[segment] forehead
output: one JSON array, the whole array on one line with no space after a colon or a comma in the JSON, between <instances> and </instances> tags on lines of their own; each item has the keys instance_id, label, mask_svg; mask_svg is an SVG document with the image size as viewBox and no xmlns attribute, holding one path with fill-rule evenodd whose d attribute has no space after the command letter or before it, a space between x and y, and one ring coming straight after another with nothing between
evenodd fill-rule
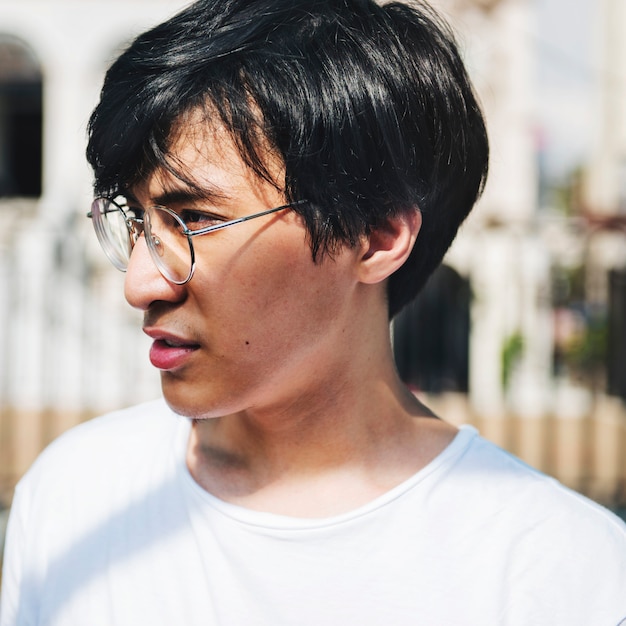
<instances>
[{"instance_id":1,"label":"forehead","mask_svg":"<svg viewBox=\"0 0 626 626\"><path fill-rule=\"evenodd\" d=\"M137 198L153 198L165 191L188 190L199 196L203 195L210 199L252 192L263 195L267 186L282 193L284 186L284 167L264 138L260 137L254 149L263 166L263 174L250 166L233 135L215 115L209 118L205 112L198 110L181 117L172 130L163 164L156 167L143 179L134 184L129 191Z\"/></svg>"}]
</instances>

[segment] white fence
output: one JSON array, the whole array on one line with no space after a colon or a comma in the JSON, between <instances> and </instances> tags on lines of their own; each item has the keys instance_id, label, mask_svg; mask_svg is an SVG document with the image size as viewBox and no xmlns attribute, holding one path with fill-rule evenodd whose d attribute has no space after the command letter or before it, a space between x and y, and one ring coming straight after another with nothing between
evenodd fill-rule
<instances>
[{"instance_id":1,"label":"white fence","mask_svg":"<svg viewBox=\"0 0 626 626\"><path fill-rule=\"evenodd\" d=\"M147 355L149 341L141 332L141 315L130 308L123 299L123 275L110 267L99 250L88 220L78 212L68 223L46 224L36 216L35 207L27 202L9 203L5 201L0 207L0 276L2 291L0 304L0 489L6 500L15 481L45 444L72 425L92 415L158 395L158 375L149 365Z\"/></svg>"}]
</instances>

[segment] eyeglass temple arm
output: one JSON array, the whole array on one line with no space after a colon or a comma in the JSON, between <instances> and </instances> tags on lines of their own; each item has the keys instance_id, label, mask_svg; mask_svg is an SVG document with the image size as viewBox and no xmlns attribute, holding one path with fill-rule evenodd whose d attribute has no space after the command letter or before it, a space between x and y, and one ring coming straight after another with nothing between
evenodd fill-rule
<instances>
[{"instance_id":1,"label":"eyeglass temple arm","mask_svg":"<svg viewBox=\"0 0 626 626\"><path fill-rule=\"evenodd\" d=\"M193 236L205 234L225 228L229 226L233 225L270 214L299 205L309 202L305 199L290 203L258 213L238 218L225 222L194 231L192 231L187 228L185 234L189 236Z\"/></svg>"}]
</instances>

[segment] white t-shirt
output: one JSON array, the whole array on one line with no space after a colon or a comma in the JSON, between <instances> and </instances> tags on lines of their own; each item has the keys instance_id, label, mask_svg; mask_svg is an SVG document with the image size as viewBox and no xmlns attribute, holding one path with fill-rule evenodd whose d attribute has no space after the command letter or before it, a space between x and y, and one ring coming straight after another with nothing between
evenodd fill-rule
<instances>
[{"instance_id":1,"label":"white t-shirt","mask_svg":"<svg viewBox=\"0 0 626 626\"><path fill-rule=\"evenodd\" d=\"M327 519L300 519L249 510L220 501L198 486L185 468L185 453L190 424L159 401L99 418L75 428L48 447L18 486L9 524L4 571L0 626L52 625L75 626L286 626L475 626L615 626L626 617L626 526L612 514L532 469L478 436L472 427L464 427L445 451L417 474L376 500L351 512Z\"/></svg>"}]
</instances>

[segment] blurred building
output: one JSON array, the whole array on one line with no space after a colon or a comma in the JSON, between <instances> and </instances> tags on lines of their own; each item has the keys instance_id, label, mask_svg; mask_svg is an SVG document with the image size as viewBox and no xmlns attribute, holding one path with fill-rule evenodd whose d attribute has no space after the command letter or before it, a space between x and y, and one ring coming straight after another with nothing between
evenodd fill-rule
<instances>
[{"instance_id":1,"label":"blurred building","mask_svg":"<svg viewBox=\"0 0 626 626\"><path fill-rule=\"evenodd\" d=\"M44 445L62 431L93 414L158 395L158 378L149 369L138 316L123 302L121 274L110 269L98 249L86 216L91 199L91 176L84 157L87 119L97 100L104 72L116 53L133 35L174 13L185 3L181 0L87 0L78 3L71 0L0 0L0 278L3 294L0 305L0 493L9 494L14 483Z\"/></svg>"},{"instance_id":2,"label":"blurred building","mask_svg":"<svg viewBox=\"0 0 626 626\"><path fill-rule=\"evenodd\" d=\"M623 221L626 211L626 156L624 2L604 0L599 8L604 83L597 88L598 142L580 184L568 189L568 211L557 212L542 207L538 137L534 96L536 60L533 0L439 0L435 2L456 29L487 118L492 150L490 178L485 193L449 252L445 266L430 281L424 293L400 318L393 333L399 368L416 393L426 395L447 419L476 422L486 435L576 487L613 501L626 481L624 419L621 398L626 397L626 381L614 378L625 358L626 262ZM15 481L45 444L68 427L95 414L158 395L158 378L147 362L148 341L139 330L139 317L123 302L121 275L108 265L85 218L91 198L91 177L84 159L86 121L96 101L105 68L120 47L135 34L180 9L184 0L0 0L0 286L0 498L8 499Z\"/></svg>"},{"instance_id":3,"label":"blurred building","mask_svg":"<svg viewBox=\"0 0 626 626\"><path fill-rule=\"evenodd\" d=\"M397 320L395 342L400 370L417 392L429 395L442 414L476 422L484 434L572 486L608 503L626 500L626 425L623 400L626 396L626 256L625 226L626 82L625 5L618 0L590 3L589 39L594 52L588 66L576 66L577 57L551 48L563 72L584 75L591 104L584 119L579 115L583 109L577 101L573 114L566 108L574 93L564 85L552 85L549 94L557 93L563 118L570 118L570 134L591 132L594 146L559 181L547 174L544 161L547 131L540 122L537 76L545 60L533 21L538 2L497 2L464 8L457 16L462 32L469 37L468 56L485 109L492 141L491 176L484 196L447 256L447 267L436 274L414 304ZM433 341L449 347L442 360L418 357L431 354ZM462 327L468 327L467 351L463 351ZM455 303L456 318L449 315L450 303ZM467 307L469 323L459 318ZM565 18L558 28L569 28ZM452 393L467 390L467 397Z\"/></svg>"}]
</instances>

